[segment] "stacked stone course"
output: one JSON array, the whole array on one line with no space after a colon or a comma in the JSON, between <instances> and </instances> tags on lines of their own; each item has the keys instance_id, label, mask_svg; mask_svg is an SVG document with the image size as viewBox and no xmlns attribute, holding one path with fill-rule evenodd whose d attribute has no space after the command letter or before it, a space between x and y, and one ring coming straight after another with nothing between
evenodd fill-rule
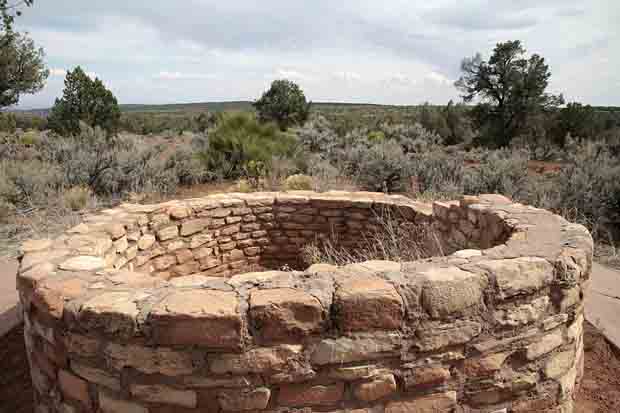
<instances>
[{"instance_id":1,"label":"stacked stone course","mask_svg":"<svg viewBox=\"0 0 620 413\"><path fill-rule=\"evenodd\" d=\"M291 193L226 194L149 206L125 205L93 215L55 240L34 240L23 243L18 282L25 322L25 338L35 390L36 411L41 413L288 412L352 412L357 413L446 412L475 413L572 412L574 395L583 372L583 298L591 271L593 245L588 230L549 212L519 204L497 195L467 196L456 202L420 204L403 197L369 193ZM355 250L365 232L377 225L377 215L386 211L400 219L434 228L442 255L412 262L371 261L339 267L320 263L302 271L276 269L285 266L299 269L302 245L336 234L340 245Z\"/></svg>"}]
</instances>

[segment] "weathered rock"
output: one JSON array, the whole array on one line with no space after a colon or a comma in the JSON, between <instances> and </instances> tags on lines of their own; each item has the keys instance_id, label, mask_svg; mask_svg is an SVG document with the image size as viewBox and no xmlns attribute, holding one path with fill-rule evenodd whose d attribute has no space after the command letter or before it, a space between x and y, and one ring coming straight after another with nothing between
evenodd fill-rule
<instances>
[{"instance_id":1,"label":"weathered rock","mask_svg":"<svg viewBox=\"0 0 620 413\"><path fill-rule=\"evenodd\" d=\"M125 345L114 343L110 343L105 346L104 353L111 367L119 371L126 367L131 367L146 374L160 374L168 376L177 376L190 374L194 372L196 368L194 365L191 353L175 351L167 348L149 348L136 345Z\"/></svg>"},{"instance_id":2,"label":"weathered rock","mask_svg":"<svg viewBox=\"0 0 620 413\"><path fill-rule=\"evenodd\" d=\"M448 369L441 367L417 367L403 375L404 377L405 389L410 390L416 389L417 390L437 386L445 382L452 376Z\"/></svg>"},{"instance_id":3,"label":"weathered rock","mask_svg":"<svg viewBox=\"0 0 620 413\"><path fill-rule=\"evenodd\" d=\"M149 319L152 324L153 333L155 341L160 344L202 345L214 348L225 348L236 349L241 346L241 338L242 320L239 311L239 303L236 293L204 290L192 290L188 291L178 291L173 293L153 307Z\"/></svg>"},{"instance_id":4,"label":"weathered rock","mask_svg":"<svg viewBox=\"0 0 620 413\"><path fill-rule=\"evenodd\" d=\"M552 351L562 345L564 342L561 331L555 331L542 336L540 340L528 346L526 350L526 358L529 360L534 360Z\"/></svg>"},{"instance_id":5,"label":"weathered rock","mask_svg":"<svg viewBox=\"0 0 620 413\"><path fill-rule=\"evenodd\" d=\"M495 321L502 326L517 327L529 324L537 321L545 314L550 302L549 296L544 296L532 301L528 304L519 305L512 308L503 309L495 311L494 314Z\"/></svg>"},{"instance_id":6,"label":"weathered rock","mask_svg":"<svg viewBox=\"0 0 620 413\"><path fill-rule=\"evenodd\" d=\"M482 326L477 322L465 321L458 321L451 324L429 323L417 331L418 341L414 342L414 345L423 351L428 351L437 350L443 347L465 343L480 334Z\"/></svg>"},{"instance_id":7,"label":"weathered rock","mask_svg":"<svg viewBox=\"0 0 620 413\"><path fill-rule=\"evenodd\" d=\"M456 267L449 267L445 268L434 268L421 272L426 280L422 293L422 304L426 311L434 318L439 318L448 316L455 313L461 312L471 307L482 304L482 292L487 283L487 279L477 274L464 271Z\"/></svg>"},{"instance_id":8,"label":"weathered rock","mask_svg":"<svg viewBox=\"0 0 620 413\"><path fill-rule=\"evenodd\" d=\"M102 413L149 413L147 408L136 403L125 400L119 399L104 391L100 389L99 394L99 406Z\"/></svg>"},{"instance_id":9,"label":"weathered rock","mask_svg":"<svg viewBox=\"0 0 620 413\"><path fill-rule=\"evenodd\" d=\"M69 271L94 271L103 269L105 265L104 259L100 257L88 256L79 256L70 258L59 265L61 269Z\"/></svg>"},{"instance_id":10,"label":"weathered rock","mask_svg":"<svg viewBox=\"0 0 620 413\"><path fill-rule=\"evenodd\" d=\"M358 384L354 388L354 393L356 398L363 401L370 402L381 399L397 391L397 387L394 375L392 374L385 374L375 377L372 381Z\"/></svg>"},{"instance_id":11,"label":"weathered rock","mask_svg":"<svg viewBox=\"0 0 620 413\"><path fill-rule=\"evenodd\" d=\"M155 236L154 236L150 234L145 234L139 239L137 244L139 249L142 250L146 250L152 247L156 241Z\"/></svg>"},{"instance_id":12,"label":"weathered rock","mask_svg":"<svg viewBox=\"0 0 620 413\"><path fill-rule=\"evenodd\" d=\"M317 298L305 292L288 288L265 290L254 290L250 296L250 317L256 329L264 340L271 341L299 338L321 331L325 318L325 311Z\"/></svg>"},{"instance_id":13,"label":"weathered rock","mask_svg":"<svg viewBox=\"0 0 620 413\"><path fill-rule=\"evenodd\" d=\"M518 295L534 293L546 285L550 284L553 279L553 266L545 259L533 257L524 257L520 258L491 261L484 261L477 264L491 273L496 279L499 290L499 294L501 298L508 298Z\"/></svg>"},{"instance_id":14,"label":"weathered rock","mask_svg":"<svg viewBox=\"0 0 620 413\"><path fill-rule=\"evenodd\" d=\"M283 406L299 407L317 405L328 405L335 404L343 398L344 392L344 385L340 383L328 385L317 385L313 386L303 385L295 385L282 387L278 396L278 403Z\"/></svg>"},{"instance_id":15,"label":"weathered rock","mask_svg":"<svg viewBox=\"0 0 620 413\"><path fill-rule=\"evenodd\" d=\"M194 219L196 220L185 221L181 226L180 234L183 236L187 236L192 235L204 230L208 227L210 223L210 219ZM197 236L193 238L196 239L196 243L200 238ZM205 237L207 236L205 233Z\"/></svg>"},{"instance_id":16,"label":"weathered rock","mask_svg":"<svg viewBox=\"0 0 620 413\"><path fill-rule=\"evenodd\" d=\"M277 347L272 347L260 348L249 350L241 354L225 354L210 362L210 370L217 374L237 374L237 375L250 373L263 374L267 374L275 372L280 372L298 366L302 363L302 346L298 345L281 345Z\"/></svg>"},{"instance_id":17,"label":"weathered rock","mask_svg":"<svg viewBox=\"0 0 620 413\"><path fill-rule=\"evenodd\" d=\"M146 385L132 384L130 387L130 393L134 398L154 403L159 403L184 407L189 408L195 408L197 405L197 395L195 391L189 390L180 390L170 387L162 385Z\"/></svg>"},{"instance_id":18,"label":"weathered rock","mask_svg":"<svg viewBox=\"0 0 620 413\"><path fill-rule=\"evenodd\" d=\"M157 232L157 237L160 241L164 241L176 238L179 234L179 231L177 226L169 226L159 229Z\"/></svg>"},{"instance_id":19,"label":"weathered rock","mask_svg":"<svg viewBox=\"0 0 620 413\"><path fill-rule=\"evenodd\" d=\"M385 413L409 413L413 412L418 413L428 413L449 412L457 406L456 401L456 392L450 391L451 392L440 393L409 400L393 401L388 403L385 409Z\"/></svg>"},{"instance_id":20,"label":"weathered rock","mask_svg":"<svg viewBox=\"0 0 620 413\"><path fill-rule=\"evenodd\" d=\"M362 276L347 277L341 282L336 291L335 304L338 309L338 327L344 331L366 331L374 329L389 330L400 328L404 315L404 308L402 299L393 286L384 280L376 277L362 275Z\"/></svg>"},{"instance_id":21,"label":"weathered rock","mask_svg":"<svg viewBox=\"0 0 620 413\"><path fill-rule=\"evenodd\" d=\"M114 375L106 371L77 362L71 362L71 370L76 374L89 382L94 383L118 392L121 388L120 379L120 374Z\"/></svg>"},{"instance_id":22,"label":"weathered rock","mask_svg":"<svg viewBox=\"0 0 620 413\"><path fill-rule=\"evenodd\" d=\"M575 362L575 351L566 351L557 354L551 357L546 363L544 367L544 373L547 378L557 379L565 374L574 366Z\"/></svg>"},{"instance_id":23,"label":"weathered rock","mask_svg":"<svg viewBox=\"0 0 620 413\"><path fill-rule=\"evenodd\" d=\"M114 334L132 335L136 327L137 318L139 311L136 301L140 296L130 292L106 292L87 301L83 304L79 314L79 321L85 326L95 329L101 329L107 333Z\"/></svg>"},{"instance_id":24,"label":"weathered rock","mask_svg":"<svg viewBox=\"0 0 620 413\"><path fill-rule=\"evenodd\" d=\"M262 410L266 408L269 402L271 396L271 392L268 388L263 387L248 391L226 391L218 393L217 399L219 404L223 411L237 411L258 410Z\"/></svg>"},{"instance_id":25,"label":"weathered rock","mask_svg":"<svg viewBox=\"0 0 620 413\"><path fill-rule=\"evenodd\" d=\"M505 353L498 353L486 356L473 358L468 358L464 361L463 368L463 373L469 377L475 377L491 375L497 371L499 371L510 353L503 352Z\"/></svg>"},{"instance_id":26,"label":"weathered rock","mask_svg":"<svg viewBox=\"0 0 620 413\"><path fill-rule=\"evenodd\" d=\"M90 406L92 403L88 388L88 383L71 373L65 370L60 370L58 373L58 383L61 391L65 398L66 398L80 402L85 406Z\"/></svg>"},{"instance_id":27,"label":"weathered rock","mask_svg":"<svg viewBox=\"0 0 620 413\"><path fill-rule=\"evenodd\" d=\"M331 364L337 364L378 359L384 357L398 355L402 344L402 339L401 335L397 333L391 334L379 334L371 336L351 337L341 337L337 339L324 339L317 345L312 354L311 359L312 363L320 365Z\"/></svg>"}]
</instances>

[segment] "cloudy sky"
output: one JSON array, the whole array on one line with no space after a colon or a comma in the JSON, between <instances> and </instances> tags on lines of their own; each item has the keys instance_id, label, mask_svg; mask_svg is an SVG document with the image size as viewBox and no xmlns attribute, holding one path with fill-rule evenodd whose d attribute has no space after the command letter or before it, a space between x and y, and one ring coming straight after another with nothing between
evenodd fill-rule
<instances>
[{"instance_id":1,"label":"cloudy sky","mask_svg":"<svg viewBox=\"0 0 620 413\"><path fill-rule=\"evenodd\" d=\"M46 52L51 74L46 89L37 95L23 97L21 107L47 107L61 93L65 70L79 65L102 79L113 91L121 103L167 103L255 99L275 78L287 78L298 82L311 100L383 103L392 104L444 103L459 96L452 83L459 75L460 60L479 51L487 56L497 42L521 38L529 52L541 54L552 67L551 91L564 93L567 99L600 105L620 105L620 0L384 0L224 0L37 0L18 21L18 29L29 33Z\"/></svg>"}]
</instances>

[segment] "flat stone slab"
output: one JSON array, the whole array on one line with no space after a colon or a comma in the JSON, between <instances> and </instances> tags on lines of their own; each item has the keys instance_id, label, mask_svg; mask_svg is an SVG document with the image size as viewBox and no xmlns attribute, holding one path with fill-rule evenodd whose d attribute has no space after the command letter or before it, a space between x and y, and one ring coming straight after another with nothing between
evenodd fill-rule
<instances>
[{"instance_id":1,"label":"flat stone slab","mask_svg":"<svg viewBox=\"0 0 620 413\"><path fill-rule=\"evenodd\" d=\"M589 290L585 295L585 313L587 321L600 329L607 339L613 343L616 347L620 348L620 323L618 323L618 318L620 314L620 271L605 266L594 262L592 271L591 282Z\"/></svg>"},{"instance_id":2,"label":"flat stone slab","mask_svg":"<svg viewBox=\"0 0 620 413\"><path fill-rule=\"evenodd\" d=\"M8 259L0 259L0 337L5 334L18 324L22 322L22 313L19 309L19 297L16 288L16 281L15 274L19 265L16 260Z\"/></svg>"}]
</instances>

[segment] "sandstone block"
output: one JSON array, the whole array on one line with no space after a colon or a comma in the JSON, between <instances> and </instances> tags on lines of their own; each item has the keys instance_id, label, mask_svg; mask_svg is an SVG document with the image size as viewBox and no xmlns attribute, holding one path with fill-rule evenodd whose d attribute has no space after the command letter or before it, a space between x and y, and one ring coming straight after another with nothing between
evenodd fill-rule
<instances>
[{"instance_id":1,"label":"sandstone block","mask_svg":"<svg viewBox=\"0 0 620 413\"><path fill-rule=\"evenodd\" d=\"M99 392L99 406L102 413L149 413L147 408L134 402L124 400L117 398L109 393L101 390Z\"/></svg>"},{"instance_id":2,"label":"sandstone block","mask_svg":"<svg viewBox=\"0 0 620 413\"><path fill-rule=\"evenodd\" d=\"M534 300L528 304L519 305L513 308L501 309L494 312L494 320L500 325L504 327L518 327L538 321L545 314L550 302L549 296L544 296Z\"/></svg>"},{"instance_id":3,"label":"sandstone block","mask_svg":"<svg viewBox=\"0 0 620 413\"><path fill-rule=\"evenodd\" d=\"M317 405L328 405L333 404L341 400L344 394L344 383L337 383L329 385L317 385L313 386L303 385L295 385L282 387L278 396L278 403L283 406L298 407Z\"/></svg>"},{"instance_id":4,"label":"sandstone block","mask_svg":"<svg viewBox=\"0 0 620 413\"><path fill-rule=\"evenodd\" d=\"M67 333L64 338L65 347L69 353L73 353L85 357L94 357L99 355L99 347L100 341L94 338L88 337L83 335L71 333Z\"/></svg>"},{"instance_id":5,"label":"sandstone block","mask_svg":"<svg viewBox=\"0 0 620 413\"><path fill-rule=\"evenodd\" d=\"M157 237L160 241L164 241L176 238L179 234L179 231L177 226L169 226L162 228L157 231Z\"/></svg>"},{"instance_id":6,"label":"sandstone block","mask_svg":"<svg viewBox=\"0 0 620 413\"><path fill-rule=\"evenodd\" d=\"M562 345L564 342L561 331L557 331L550 333L543 336L538 341L533 343L527 347L526 352L526 358L529 360L534 360L552 351Z\"/></svg>"},{"instance_id":7,"label":"sandstone block","mask_svg":"<svg viewBox=\"0 0 620 413\"><path fill-rule=\"evenodd\" d=\"M371 378L377 373L377 367L374 365L362 365L364 366L340 367L336 367L331 369L328 374L329 378L336 379L334 380L354 381Z\"/></svg>"},{"instance_id":8,"label":"sandstone block","mask_svg":"<svg viewBox=\"0 0 620 413\"><path fill-rule=\"evenodd\" d=\"M71 370L78 376L91 383L95 383L102 386L115 391L121 391L120 378L120 374L117 376L106 371L77 362L71 361Z\"/></svg>"},{"instance_id":9,"label":"sandstone block","mask_svg":"<svg viewBox=\"0 0 620 413\"><path fill-rule=\"evenodd\" d=\"M105 265L104 259L100 257L90 256L77 256L68 259L59 265L61 269L69 271L95 271L103 269Z\"/></svg>"},{"instance_id":10,"label":"sandstone block","mask_svg":"<svg viewBox=\"0 0 620 413\"><path fill-rule=\"evenodd\" d=\"M210 364L210 371L217 374L231 374L240 375L250 373L261 374L263 375L275 372L280 372L300 365L302 356L302 346L298 345L280 345L282 346L260 348L249 350L241 354L223 354L213 359Z\"/></svg>"},{"instance_id":11,"label":"sandstone block","mask_svg":"<svg viewBox=\"0 0 620 413\"><path fill-rule=\"evenodd\" d=\"M213 234L207 233L202 233L200 234L194 235L191 239L190 244L190 248L192 249L197 248L204 245L205 244L210 242L213 241ZM183 234L183 228L182 230L182 236Z\"/></svg>"},{"instance_id":12,"label":"sandstone block","mask_svg":"<svg viewBox=\"0 0 620 413\"><path fill-rule=\"evenodd\" d=\"M472 358L468 358L464 361L463 368L464 374L468 377L477 377L490 375L500 370L505 361L510 354L511 353L496 353L488 356Z\"/></svg>"},{"instance_id":13,"label":"sandstone block","mask_svg":"<svg viewBox=\"0 0 620 413\"><path fill-rule=\"evenodd\" d=\"M152 326L155 341L160 344L191 345L200 345L217 348L239 349L241 345L241 336L242 322L237 295L231 292L200 290L191 290L189 291L176 291L154 306L149 316Z\"/></svg>"},{"instance_id":14,"label":"sandstone block","mask_svg":"<svg viewBox=\"0 0 620 413\"><path fill-rule=\"evenodd\" d=\"M104 353L110 367L118 371L126 367L131 367L145 374L160 374L168 376L177 376L190 374L194 372L196 368L194 365L191 353L178 351L163 347L152 348L135 345L124 345L116 343L110 343L105 346Z\"/></svg>"},{"instance_id":15,"label":"sandstone block","mask_svg":"<svg viewBox=\"0 0 620 413\"><path fill-rule=\"evenodd\" d=\"M132 396L138 399L143 400L148 402L165 404L179 406L189 408L195 408L197 405L197 395L195 391L189 390L180 390L170 387L162 385L150 385L132 384L130 387L130 392Z\"/></svg>"},{"instance_id":16,"label":"sandstone block","mask_svg":"<svg viewBox=\"0 0 620 413\"><path fill-rule=\"evenodd\" d=\"M177 260L175 256L171 255L165 255L156 258L152 260L153 267L158 271L162 271L167 269L176 264Z\"/></svg>"},{"instance_id":17,"label":"sandstone block","mask_svg":"<svg viewBox=\"0 0 620 413\"><path fill-rule=\"evenodd\" d=\"M399 329L404 318L404 307L402 299L393 286L388 282L377 277L367 276L352 276L344 279L337 288L335 296L335 304L338 309L338 327L344 331L366 331L376 329L386 330Z\"/></svg>"},{"instance_id":18,"label":"sandstone block","mask_svg":"<svg viewBox=\"0 0 620 413\"><path fill-rule=\"evenodd\" d=\"M106 333L115 334L132 335L136 327L136 319L139 312L136 302L137 294L132 292L122 292L107 292L92 298L84 303L79 313L79 321L85 326L95 329L103 329Z\"/></svg>"},{"instance_id":19,"label":"sandstone block","mask_svg":"<svg viewBox=\"0 0 620 413\"><path fill-rule=\"evenodd\" d=\"M88 388L88 383L75 375L65 370L60 370L58 373L58 384L64 397L80 402L86 406L91 406L92 402Z\"/></svg>"},{"instance_id":20,"label":"sandstone block","mask_svg":"<svg viewBox=\"0 0 620 413\"><path fill-rule=\"evenodd\" d=\"M402 345L402 337L396 333L385 333L368 336L366 335L359 337L341 337L337 339L325 339L318 343L313 352L311 358L312 363L320 365L333 364L339 364L360 361L373 360L400 354L400 349Z\"/></svg>"},{"instance_id":21,"label":"sandstone block","mask_svg":"<svg viewBox=\"0 0 620 413\"><path fill-rule=\"evenodd\" d=\"M154 236L150 234L145 234L139 239L137 244L139 249L142 250L146 250L152 247L156 241L155 236Z\"/></svg>"},{"instance_id":22,"label":"sandstone block","mask_svg":"<svg viewBox=\"0 0 620 413\"><path fill-rule=\"evenodd\" d=\"M191 213L191 211L188 207L180 205L176 206L174 206L170 208L169 208L168 212L170 216L174 219L178 220L189 217Z\"/></svg>"},{"instance_id":23,"label":"sandstone block","mask_svg":"<svg viewBox=\"0 0 620 413\"><path fill-rule=\"evenodd\" d=\"M421 273L426 279L425 285L422 291L422 304L426 311L434 318L439 318L448 316L454 313L461 312L471 307L482 304L482 292L487 283L487 278L479 275L464 271L456 267L449 267L447 268L431 268Z\"/></svg>"},{"instance_id":24,"label":"sandstone block","mask_svg":"<svg viewBox=\"0 0 620 413\"><path fill-rule=\"evenodd\" d=\"M452 391L440 393L409 400L394 401L387 404L385 409L385 413L428 413L449 412L457 407L456 392Z\"/></svg>"},{"instance_id":25,"label":"sandstone block","mask_svg":"<svg viewBox=\"0 0 620 413\"><path fill-rule=\"evenodd\" d=\"M385 374L376 377L372 381L358 384L354 388L354 393L356 398L363 401L370 402L381 399L397 391L397 387L394 375L390 374Z\"/></svg>"},{"instance_id":26,"label":"sandstone block","mask_svg":"<svg viewBox=\"0 0 620 413\"><path fill-rule=\"evenodd\" d=\"M465 343L469 341L480 334L481 330L481 326L479 323L470 321L457 321L453 323L447 324L432 323L424 325L417 330L416 334L419 340L413 344L424 351L438 350L443 347Z\"/></svg>"},{"instance_id":27,"label":"sandstone block","mask_svg":"<svg viewBox=\"0 0 620 413\"><path fill-rule=\"evenodd\" d=\"M183 264L172 267L170 271L177 276L185 276L199 272L200 268L200 265L198 261L190 261Z\"/></svg>"},{"instance_id":28,"label":"sandstone block","mask_svg":"<svg viewBox=\"0 0 620 413\"><path fill-rule=\"evenodd\" d=\"M32 304L44 313L58 319L62 318L63 313L66 300L76 298L83 294L87 287L87 282L77 278L58 279L50 278L41 282L35 289L31 297Z\"/></svg>"},{"instance_id":29,"label":"sandstone block","mask_svg":"<svg viewBox=\"0 0 620 413\"><path fill-rule=\"evenodd\" d=\"M240 391L236 390L232 391L223 391L218 393L217 398L219 404L223 411L237 411L258 410L262 410L266 408L269 402L271 395L271 391L267 388L261 387L256 389L247 391Z\"/></svg>"},{"instance_id":30,"label":"sandstone block","mask_svg":"<svg viewBox=\"0 0 620 413\"><path fill-rule=\"evenodd\" d=\"M116 240L124 236L126 233L125 227L122 224L118 223L111 223L113 224L109 224L104 227L105 231L109 234L112 239L112 240Z\"/></svg>"},{"instance_id":31,"label":"sandstone block","mask_svg":"<svg viewBox=\"0 0 620 413\"><path fill-rule=\"evenodd\" d=\"M533 257L522 257L522 258L498 260L494 261L486 261L479 263L480 267L484 268L493 274L496 278L499 290L499 294L502 299L524 294L531 294L549 284L553 279L553 266L545 259Z\"/></svg>"},{"instance_id":32,"label":"sandstone block","mask_svg":"<svg viewBox=\"0 0 620 413\"><path fill-rule=\"evenodd\" d=\"M415 389L417 390L437 386L448 380L451 376L450 372L448 369L441 367L423 367L419 366L406 373L404 377L405 387L408 390Z\"/></svg>"},{"instance_id":33,"label":"sandstone block","mask_svg":"<svg viewBox=\"0 0 620 413\"><path fill-rule=\"evenodd\" d=\"M20 251L24 254L33 252L42 251L49 249L53 244L52 240L48 239L42 239L38 240L28 240L22 243L20 247Z\"/></svg>"},{"instance_id":34,"label":"sandstone block","mask_svg":"<svg viewBox=\"0 0 620 413\"><path fill-rule=\"evenodd\" d=\"M546 363L543 370L546 377L553 379L557 379L564 375L574 366L575 362L575 351L566 351L557 354L551 357Z\"/></svg>"},{"instance_id":35,"label":"sandstone block","mask_svg":"<svg viewBox=\"0 0 620 413\"><path fill-rule=\"evenodd\" d=\"M320 331L325 320L325 311L317 298L303 291L287 288L265 290L252 290L250 297L250 318L262 338L268 341L292 339L306 336Z\"/></svg>"}]
</instances>

